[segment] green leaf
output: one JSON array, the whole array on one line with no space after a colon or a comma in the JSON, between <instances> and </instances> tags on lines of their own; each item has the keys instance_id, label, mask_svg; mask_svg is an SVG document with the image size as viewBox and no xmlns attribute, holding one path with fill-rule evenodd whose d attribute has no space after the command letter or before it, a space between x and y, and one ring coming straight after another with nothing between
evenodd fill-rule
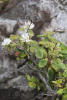
<instances>
[{"instance_id":1,"label":"green leaf","mask_svg":"<svg viewBox=\"0 0 67 100\"><path fill-rule=\"evenodd\" d=\"M53 83L58 87L60 87L61 89L63 80L61 79L58 80L54 81L51 82Z\"/></svg>"},{"instance_id":2,"label":"green leaf","mask_svg":"<svg viewBox=\"0 0 67 100\"><path fill-rule=\"evenodd\" d=\"M31 53L35 53L36 48L34 47L30 47L30 51Z\"/></svg>"},{"instance_id":3,"label":"green leaf","mask_svg":"<svg viewBox=\"0 0 67 100\"><path fill-rule=\"evenodd\" d=\"M37 41L32 40L30 43L30 47L32 47L36 49L39 48L38 43Z\"/></svg>"},{"instance_id":4,"label":"green leaf","mask_svg":"<svg viewBox=\"0 0 67 100\"><path fill-rule=\"evenodd\" d=\"M61 95L63 93L63 89L60 89L56 92Z\"/></svg>"},{"instance_id":5,"label":"green leaf","mask_svg":"<svg viewBox=\"0 0 67 100\"><path fill-rule=\"evenodd\" d=\"M65 69L65 64L60 60L62 59L57 58L56 60L52 60L52 67L53 67L55 71L59 71L61 69Z\"/></svg>"},{"instance_id":6,"label":"green leaf","mask_svg":"<svg viewBox=\"0 0 67 100\"><path fill-rule=\"evenodd\" d=\"M23 58L27 55L22 51L20 53L20 57Z\"/></svg>"},{"instance_id":7,"label":"green leaf","mask_svg":"<svg viewBox=\"0 0 67 100\"><path fill-rule=\"evenodd\" d=\"M34 35L33 31L32 30L28 30L28 34L29 32L30 34L31 39Z\"/></svg>"},{"instance_id":8,"label":"green leaf","mask_svg":"<svg viewBox=\"0 0 67 100\"><path fill-rule=\"evenodd\" d=\"M39 44L44 46L45 45L45 41L40 41Z\"/></svg>"},{"instance_id":9,"label":"green leaf","mask_svg":"<svg viewBox=\"0 0 67 100\"><path fill-rule=\"evenodd\" d=\"M67 55L67 50L63 50L60 52L64 55Z\"/></svg>"},{"instance_id":10,"label":"green leaf","mask_svg":"<svg viewBox=\"0 0 67 100\"><path fill-rule=\"evenodd\" d=\"M66 94L67 94L67 85L64 89L63 87L63 93Z\"/></svg>"},{"instance_id":11,"label":"green leaf","mask_svg":"<svg viewBox=\"0 0 67 100\"><path fill-rule=\"evenodd\" d=\"M62 43L61 44L60 46L62 51L61 50L61 54L62 54L64 59L67 59L67 46Z\"/></svg>"},{"instance_id":12,"label":"green leaf","mask_svg":"<svg viewBox=\"0 0 67 100\"><path fill-rule=\"evenodd\" d=\"M38 48L36 51L36 57L40 59L41 58L43 58L43 54L42 49Z\"/></svg>"},{"instance_id":13,"label":"green leaf","mask_svg":"<svg viewBox=\"0 0 67 100\"><path fill-rule=\"evenodd\" d=\"M36 78L33 76L32 75L31 80L32 82L36 82Z\"/></svg>"},{"instance_id":14,"label":"green leaf","mask_svg":"<svg viewBox=\"0 0 67 100\"><path fill-rule=\"evenodd\" d=\"M10 35L10 39L13 40L11 41L19 39L20 36L18 35Z\"/></svg>"},{"instance_id":15,"label":"green leaf","mask_svg":"<svg viewBox=\"0 0 67 100\"><path fill-rule=\"evenodd\" d=\"M32 80L31 79L30 75L26 75L28 81Z\"/></svg>"},{"instance_id":16,"label":"green leaf","mask_svg":"<svg viewBox=\"0 0 67 100\"><path fill-rule=\"evenodd\" d=\"M67 94L63 95L63 96L62 100L67 100Z\"/></svg>"},{"instance_id":17,"label":"green leaf","mask_svg":"<svg viewBox=\"0 0 67 100\"><path fill-rule=\"evenodd\" d=\"M29 86L32 88L36 88L36 84L33 82L29 82Z\"/></svg>"},{"instance_id":18,"label":"green leaf","mask_svg":"<svg viewBox=\"0 0 67 100\"><path fill-rule=\"evenodd\" d=\"M63 76L67 78L67 70L65 70L63 74Z\"/></svg>"},{"instance_id":19,"label":"green leaf","mask_svg":"<svg viewBox=\"0 0 67 100\"><path fill-rule=\"evenodd\" d=\"M47 60L48 62L47 58L45 59L43 59L39 61L39 68L44 68L47 64Z\"/></svg>"},{"instance_id":20,"label":"green leaf","mask_svg":"<svg viewBox=\"0 0 67 100\"><path fill-rule=\"evenodd\" d=\"M41 35L37 35L37 37L45 37L45 34Z\"/></svg>"},{"instance_id":21,"label":"green leaf","mask_svg":"<svg viewBox=\"0 0 67 100\"><path fill-rule=\"evenodd\" d=\"M38 85L37 90L40 91L40 86L39 87Z\"/></svg>"},{"instance_id":22,"label":"green leaf","mask_svg":"<svg viewBox=\"0 0 67 100\"><path fill-rule=\"evenodd\" d=\"M54 76L54 71L50 68L49 67L48 72L50 80L52 80Z\"/></svg>"},{"instance_id":23,"label":"green leaf","mask_svg":"<svg viewBox=\"0 0 67 100\"><path fill-rule=\"evenodd\" d=\"M9 53L11 51L11 47L9 45L8 49Z\"/></svg>"},{"instance_id":24,"label":"green leaf","mask_svg":"<svg viewBox=\"0 0 67 100\"><path fill-rule=\"evenodd\" d=\"M57 72L58 71L58 67L56 61L54 60L52 60L52 68Z\"/></svg>"},{"instance_id":25,"label":"green leaf","mask_svg":"<svg viewBox=\"0 0 67 100\"><path fill-rule=\"evenodd\" d=\"M15 59L18 61L21 59L18 57Z\"/></svg>"},{"instance_id":26,"label":"green leaf","mask_svg":"<svg viewBox=\"0 0 67 100\"><path fill-rule=\"evenodd\" d=\"M25 29L23 27L18 30L22 31L25 31Z\"/></svg>"},{"instance_id":27,"label":"green leaf","mask_svg":"<svg viewBox=\"0 0 67 100\"><path fill-rule=\"evenodd\" d=\"M65 64L63 63L59 63L59 69L65 69Z\"/></svg>"},{"instance_id":28,"label":"green leaf","mask_svg":"<svg viewBox=\"0 0 67 100\"><path fill-rule=\"evenodd\" d=\"M62 50L67 50L67 46L62 43L61 42L60 46Z\"/></svg>"},{"instance_id":29,"label":"green leaf","mask_svg":"<svg viewBox=\"0 0 67 100\"><path fill-rule=\"evenodd\" d=\"M43 55L45 57L47 57L47 53L45 49L42 49Z\"/></svg>"},{"instance_id":30,"label":"green leaf","mask_svg":"<svg viewBox=\"0 0 67 100\"><path fill-rule=\"evenodd\" d=\"M32 64L32 62L30 61L28 61L28 64Z\"/></svg>"}]
</instances>

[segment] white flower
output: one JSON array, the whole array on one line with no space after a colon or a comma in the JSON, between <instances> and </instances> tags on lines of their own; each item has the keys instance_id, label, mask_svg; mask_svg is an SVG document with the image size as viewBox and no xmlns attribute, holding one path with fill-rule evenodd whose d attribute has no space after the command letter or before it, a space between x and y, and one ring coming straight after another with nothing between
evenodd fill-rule
<instances>
[{"instance_id":1,"label":"white flower","mask_svg":"<svg viewBox=\"0 0 67 100\"><path fill-rule=\"evenodd\" d=\"M27 40L25 41L27 42L31 42L31 39Z\"/></svg>"},{"instance_id":2,"label":"white flower","mask_svg":"<svg viewBox=\"0 0 67 100\"><path fill-rule=\"evenodd\" d=\"M32 22L29 28L29 29L33 29L34 28L34 24Z\"/></svg>"},{"instance_id":3,"label":"white flower","mask_svg":"<svg viewBox=\"0 0 67 100\"><path fill-rule=\"evenodd\" d=\"M5 38L2 43L2 46L9 45L11 41L9 38Z\"/></svg>"},{"instance_id":4,"label":"white flower","mask_svg":"<svg viewBox=\"0 0 67 100\"><path fill-rule=\"evenodd\" d=\"M28 21L27 23L26 21L24 27L26 28L33 29L34 28L34 24L32 23L30 22L32 21Z\"/></svg>"},{"instance_id":5,"label":"white flower","mask_svg":"<svg viewBox=\"0 0 67 100\"><path fill-rule=\"evenodd\" d=\"M21 34L22 40L30 39L29 38L29 34L27 33L24 34L24 33Z\"/></svg>"},{"instance_id":6,"label":"white flower","mask_svg":"<svg viewBox=\"0 0 67 100\"><path fill-rule=\"evenodd\" d=\"M30 37L29 33L22 33L21 35L22 39L20 40L23 40L25 42L30 42L31 41L29 35Z\"/></svg>"}]
</instances>

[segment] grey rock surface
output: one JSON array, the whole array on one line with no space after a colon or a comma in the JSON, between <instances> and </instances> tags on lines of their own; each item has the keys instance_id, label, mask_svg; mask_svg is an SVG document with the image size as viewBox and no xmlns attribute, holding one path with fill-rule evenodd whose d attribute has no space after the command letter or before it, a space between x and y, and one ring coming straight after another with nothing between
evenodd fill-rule
<instances>
[{"instance_id":1,"label":"grey rock surface","mask_svg":"<svg viewBox=\"0 0 67 100\"><path fill-rule=\"evenodd\" d=\"M28 67L27 64L26 64L22 66L20 67L22 68L18 68L19 64L23 65L22 64L24 62L24 60L22 60L22 63L19 61L19 62L15 60L13 60L10 58L2 54L0 54L1 55L0 60L0 87L3 88L7 88L12 87L13 88L17 88L26 92L27 91L31 90L29 86L28 87L28 82L26 78L26 74L28 74L32 72ZM5 83L6 81L6 85Z\"/></svg>"},{"instance_id":2,"label":"grey rock surface","mask_svg":"<svg viewBox=\"0 0 67 100\"><path fill-rule=\"evenodd\" d=\"M63 42L67 45L67 0L10 0L3 10L1 11L1 5L0 7L0 11L3 12L0 15L0 45L3 39L3 38L8 36L8 34L14 34L14 29L17 24L19 18L22 22L23 24L24 20L32 20L32 21L35 25L35 26L34 30L35 34L42 34L47 30L51 31L55 31L56 33L55 35L56 39ZM33 99L33 94L34 96L35 92L32 92L31 97L30 95L31 91L35 91L28 86L27 78L26 80L26 74L31 73L33 72L28 68L27 61L24 66L22 63L25 61L23 60L19 62L18 62L14 59L9 57L6 55L4 55L4 52L0 50L0 88L8 89L11 88L16 88L23 91L23 93L24 100L37 100L37 99ZM22 64L22 65L19 69L18 66ZM25 98L25 94L26 92L27 96ZM43 100L41 99L43 98L39 99L38 100ZM29 95L30 97L30 98L28 97ZM18 28L17 26L17 28L16 31ZM22 100L23 100L23 99L19 99Z\"/></svg>"},{"instance_id":3,"label":"grey rock surface","mask_svg":"<svg viewBox=\"0 0 67 100\"><path fill-rule=\"evenodd\" d=\"M59 29L60 31L62 30L62 33L63 34L58 34L60 33L61 33L61 32L56 32L57 33L56 35L55 35L57 39L65 43L66 45L67 41L66 38L67 34L66 36L67 28L67 10L66 12L67 4L66 6L67 2L66 0L14 0L16 1L10 0L9 4L6 6L5 11L6 12L2 13L1 17L9 19L17 20L19 19L24 20L22 19L28 20L26 19L31 20L32 20L35 25L35 27L34 32L38 34L39 33L43 33L43 31L50 30L50 28L53 32L55 30L57 31ZM63 36L64 34L64 38Z\"/></svg>"}]
</instances>

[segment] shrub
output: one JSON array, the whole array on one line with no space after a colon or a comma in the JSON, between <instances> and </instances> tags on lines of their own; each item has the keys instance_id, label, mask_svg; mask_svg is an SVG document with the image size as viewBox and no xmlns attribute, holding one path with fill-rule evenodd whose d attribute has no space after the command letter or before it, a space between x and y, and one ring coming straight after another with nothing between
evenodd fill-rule
<instances>
[{"instance_id":1,"label":"shrub","mask_svg":"<svg viewBox=\"0 0 67 100\"><path fill-rule=\"evenodd\" d=\"M65 100L64 98L66 98L67 96L67 65L62 62L67 59L67 46L66 46L62 43L58 41L53 37L55 33L53 32L46 32L42 35L37 35L37 38L39 38L39 41L33 40L32 39L33 35L34 36L33 30L32 32L32 28L34 27L34 24L28 21L28 23L25 23L25 25L23 27L19 29L21 32L21 34L17 35L11 35L9 39L8 38L6 43L5 44L5 39L2 43L3 46L5 46L10 54L15 56L17 60L23 59L23 58L27 59L28 63L28 67L32 69L35 74L30 76L31 75L26 75L29 83L29 86L33 88L37 88L39 90L43 89L44 91L55 94L59 94L63 95L63 96L63 100Z\"/></svg>"}]
</instances>

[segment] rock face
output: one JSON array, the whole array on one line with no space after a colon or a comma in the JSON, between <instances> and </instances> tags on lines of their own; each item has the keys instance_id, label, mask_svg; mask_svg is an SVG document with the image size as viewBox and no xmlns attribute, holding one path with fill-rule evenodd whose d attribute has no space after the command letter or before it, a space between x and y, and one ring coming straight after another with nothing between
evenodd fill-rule
<instances>
[{"instance_id":1,"label":"rock face","mask_svg":"<svg viewBox=\"0 0 67 100\"><path fill-rule=\"evenodd\" d=\"M54 31L56 31L57 35L56 36L57 39L65 43L66 45L67 41L66 39L67 23L67 1L65 0L13 0L15 1L11 0L10 0L6 6L3 10L3 11L1 15L2 18L16 20L20 19L23 20L25 19L32 20L32 22L38 27L35 27L34 31L36 34L43 33L43 31L49 30ZM63 34L58 34L61 33ZM63 37L64 34L64 39ZM62 33L61 31L62 29Z\"/></svg>"},{"instance_id":2,"label":"rock face","mask_svg":"<svg viewBox=\"0 0 67 100\"><path fill-rule=\"evenodd\" d=\"M1 46L1 41L2 41L4 37L8 37L11 34L15 34L15 33L19 27L18 20L19 19L21 20L22 24L23 24L25 20L32 20L32 21L35 25L35 27L33 31L36 33L34 34L42 34L47 30L54 31L56 32L55 36L57 40L64 42L66 45L67 43L67 0L10 0L5 6L3 9L3 5L4 4L0 3L1 6L0 7L1 16L0 14L0 48ZM15 99L13 98L11 99L7 98L7 100L17 100L17 98L21 98L19 99L22 100L42 100L43 97L38 99L38 97L39 93L36 93L35 90L31 89L28 85L28 84L25 73L26 74L32 73L32 71L28 68L27 63L27 61L24 66L23 63L25 60L18 62L14 59L9 57L6 55L4 55L4 52L0 50L0 89L1 89L0 91L2 91L0 94L0 96L2 92L3 94L3 88L6 94L9 90L11 95L12 94L11 89L15 88L18 94L22 94L22 96L14 96L16 97ZM2 95L1 98L2 96L1 100L5 100ZM21 65L21 64L23 65L19 68L17 67ZM21 92L19 91L22 91L22 93Z\"/></svg>"}]
</instances>

